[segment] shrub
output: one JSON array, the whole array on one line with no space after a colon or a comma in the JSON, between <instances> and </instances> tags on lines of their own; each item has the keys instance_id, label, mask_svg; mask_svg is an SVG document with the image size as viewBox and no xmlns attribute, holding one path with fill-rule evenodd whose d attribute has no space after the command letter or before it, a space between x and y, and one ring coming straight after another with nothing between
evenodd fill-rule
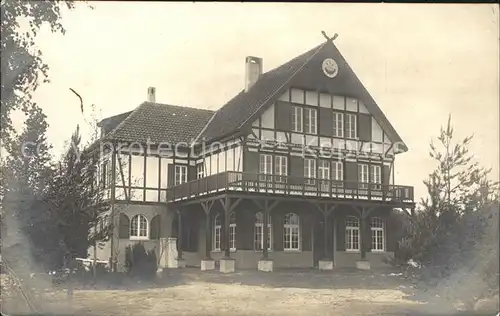
<instances>
[{"instance_id":1,"label":"shrub","mask_svg":"<svg viewBox=\"0 0 500 316\"><path fill-rule=\"evenodd\" d=\"M147 251L142 243L137 243L132 245L127 246L125 250L125 268L128 275L135 278L146 279L152 279L156 276L157 266L157 260L155 251L151 250Z\"/></svg>"}]
</instances>

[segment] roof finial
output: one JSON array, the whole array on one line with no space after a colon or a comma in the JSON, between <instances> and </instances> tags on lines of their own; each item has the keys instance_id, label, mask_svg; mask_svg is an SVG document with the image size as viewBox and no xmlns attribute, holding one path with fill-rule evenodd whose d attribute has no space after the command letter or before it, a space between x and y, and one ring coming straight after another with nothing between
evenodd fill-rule
<instances>
[{"instance_id":1,"label":"roof finial","mask_svg":"<svg viewBox=\"0 0 500 316\"><path fill-rule=\"evenodd\" d=\"M338 36L338 35L336 32L333 37L334 38L331 38L327 35L325 31L321 31L322 35L328 40L326 41L331 41L335 40Z\"/></svg>"}]
</instances>

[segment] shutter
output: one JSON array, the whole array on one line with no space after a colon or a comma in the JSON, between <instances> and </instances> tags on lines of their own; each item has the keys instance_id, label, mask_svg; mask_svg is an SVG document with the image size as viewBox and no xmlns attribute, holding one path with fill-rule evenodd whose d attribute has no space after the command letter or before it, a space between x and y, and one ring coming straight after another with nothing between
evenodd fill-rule
<instances>
[{"instance_id":1,"label":"shutter","mask_svg":"<svg viewBox=\"0 0 500 316\"><path fill-rule=\"evenodd\" d=\"M362 113L358 114L358 123L357 121L358 135L359 139L362 141L370 142L371 140L371 129L372 131L371 124L371 116L367 114L360 114Z\"/></svg>"},{"instance_id":2,"label":"shutter","mask_svg":"<svg viewBox=\"0 0 500 316\"><path fill-rule=\"evenodd\" d=\"M243 172L247 174L245 174L245 179L248 180L257 180L259 171L259 159L260 157L258 152L254 152L246 150L245 149L244 155L244 159Z\"/></svg>"},{"instance_id":3,"label":"shutter","mask_svg":"<svg viewBox=\"0 0 500 316\"><path fill-rule=\"evenodd\" d=\"M336 244L337 242L336 249L338 251L345 251L345 214L341 212L340 212L336 215L335 219L336 223Z\"/></svg>"},{"instance_id":4,"label":"shutter","mask_svg":"<svg viewBox=\"0 0 500 316\"><path fill-rule=\"evenodd\" d=\"M320 107L319 110L319 134L322 136L326 136L330 137L333 136L333 113L332 109Z\"/></svg>"},{"instance_id":5,"label":"shutter","mask_svg":"<svg viewBox=\"0 0 500 316\"><path fill-rule=\"evenodd\" d=\"M355 189L357 188L358 176L358 166L357 162L352 162L346 161L345 164L345 180L346 182L345 187L348 189Z\"/></svg>"},{"instance_id":6,"label":"shutter","mask_svg":"<svg viewBox=\"0 0 500 316\"><path fill-rule=\"evenodd\" d=\"M290 184L301 184L301 186L304 182L303 177L304 179L304 160L302 157L294 156L290 156L290 171L289 173L292 178L290 180Z\"/></svg>"},{"instance_id":7,"label":"shutter","mask_svg":"<svg viewBox=\"0 0 500 316\"><path fill-rule=\"evenodd\" d=\"M388 185L390 184L391 168L390 166L382 165L382 182L384 185Z\"/></svg>"},{"instance_id":8,"label":"shutter","mask_svg":"<svg viewBox=\"0 0 500 316\"><path fill-rule=\"evenodd\" d=\"M311 214L308 214L300 216L302 244L302 250L305 251L311 251L312 249L312 233L313 231L312 226L313 222L313 218Z\"/></svg>"},{"instance_id":9,"label":"shutter","mask_svg":"<svg viewBox=\"0 0 500 316\"><path fill-rule=\"evenodd\" d=\"M175 182L175 171L174 164L168 164L167 173L167 186L169 187L174 186Z\"/></svg>"},{"instance_id":10,"label":"shutter","mask_svg":"<svg viewBox=\"0 0 500 316\"><path fill-rule=\"evenodd\" d=\"M196 166L189 166L187 167L188 173L188 181L196 180L197 178L197 170Z\"/></svg>"},{"instance_id":11,"label":"shutter","mask_svg":"<svg viewBox=\"0 0 500 316\"><path fill-rule=\"evenodd\" d=\"M273 224L272 230L274 235L273 236L273 249L277 251L283 251L283 242L284 226L283 228L284 222L284 214L281 212L277 212L272 214L272 219L274 226Z\"/></svg>"},{"instance_id":12,"label":"shutter","mask_svg":"<svg viewBox=\"0 0 500 316\"><path fill-rule=\"evenodd\" d=\"M251 234L249 230L251 221L251 212L246 210L242 210L235 213L236 217L236 248L239 250L252 250L253 230Z\"/></svg>"},{"instance_id":13,"label":"shutter","mask_svg":"<svg viewBox=\"0 0 500 316\"><path fill-rule=\"evenodd\" d=\"M130 221L127 215L121 213L119 217L119 238L122 239L128 239L129 237L129 233Z\"/></svg>"},{"instance_id":14,"label":"shutter","mask_svg":"<svg viewBox=\"0 0 500 316\"><path fill-rule=\"evenodd\" d=\"M275 104L276 130L285 131L291 131L291 107L290 103L277 101Z\"/></svg>"},{"instance_id":15,"label":"shutter","mask_svg":"<svg viewBox=\"0 0 500 316\"><path fill-rule=\"evenodd\" d=\"M150 238L153 239L159 239L160 237L160 215L155 215L151 221Z\"/></svg>"},{"instance_id":16,"label":"shutter","mask_svg":"<svg viewBox=\"0 0 500 316\"><path fill-rule=\"evenodd\" d=\"M193 252L197 252L199 248L198 246L199 242L199 235L200 229L199 220L198 220L192 215L191 214L192 217L189 223L191 230L190 229L191 237L190 250Z\"/></svg>"},{"instance_id":17,"label":"shutter","mask_svg":"<svg viewBox=\"0 0 500 316\"><path fill-rule=\"evenodd\" d=\"M384 226L386 242L386 247L388 252L396 252L398 249L398 243L400 236L402 223L399 223L399 219L397 215L392 211L386 216L382 217L384 221Z\"/></svg>"},{"instance_id":18,"label":"shutter","mask_svg":"<svg viewBox=\"0 0 500 316\"><path fill-rule=\"evenodd\" d=\"M344 129L344 137L348 138L347 137L348 133L348 116L349 118L348 114L350 113L345 113L345 111L343 115L344 121L343 127Z\"/></svg>"}]
</instances>

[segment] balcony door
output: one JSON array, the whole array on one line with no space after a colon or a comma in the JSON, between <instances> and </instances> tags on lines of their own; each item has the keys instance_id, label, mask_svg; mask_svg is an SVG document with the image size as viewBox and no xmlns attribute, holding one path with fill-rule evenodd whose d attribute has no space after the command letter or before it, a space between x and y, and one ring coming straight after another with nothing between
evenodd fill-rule
<instances>
[{"instance_id":1,"label":"balcony door","mask_svg":"<svg viewBox=\"0 0 500 316\"><path fill-rule=\"evenodd\" d=\"M320 180L320 190L323 192L329 192L330 190L330 161L326 160L319 160L318 165L318 177Z\"/></svg>"},{"instance_id":2,"label":"balcony door","mask_svg":"<svg viewBox=\"0 0 500 316\"><path fill-rule=\"evenodd\" d=\"M262 186L268 187L272 187L273 183L279 187L284 186L281 184L286 182L286 177L288 174L288 157L284 156L280 156L276 155L273 160L273 155L267 154L260 154L259 175L259 182L265 182Z\"/></svg>"}]
</instances>

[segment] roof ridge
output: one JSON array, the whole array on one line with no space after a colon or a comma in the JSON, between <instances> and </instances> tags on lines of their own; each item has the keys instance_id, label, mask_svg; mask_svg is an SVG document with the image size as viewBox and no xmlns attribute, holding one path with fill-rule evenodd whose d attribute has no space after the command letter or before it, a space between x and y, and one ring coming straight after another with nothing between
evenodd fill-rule
<instances>
[{"instance_id":1,"label":"roof ridge","mask_svg":"<svg viewBox=\"0 0 500 316\"><path fill-rule=\"evenodd\" d=\"M167 106L174 107L190 109L198 110L203 111L211 112L215 112L215 111L208 109L193 107L192 106L178 105L164 103L154 102L145 101L142 103L153 105Z\"/></svg>"},{"instance_id":2,"label":"roof ridge","mask_svg":"<svg viewBox=\"0 0 500 316\"><path fill-rule=\"evenodd\" d=\"M190 146L194 146L192 145L197 142L199 138L204 132L209 125L217 114L222 108L222 107L215 111L214 111L212 115L205 125L204 126L195 138L190 145Z\"/></svg>"},{"instance_id":3,"label":"roof ridge","mask_svg":"<svg viewBox=\"0 0 500 316\"><path fill-rule=\"evenodd\" d=\"M266 104L271 99L275 97L277 93L287 85L304 67L325 45L329 41L327 41L316 47L316 49L313 54L311 54L303 64L291 75L281 84L279 88L275 89L273 93L263 101L260 104L254 112L237 127L240 128L244 125ZM294 60L298 59L311 51L312 50L300 55L288 62L272 70L273 71L284 66L288 64ZM266 74L268 73L270 72L266 72Z\"/></svg>"},{"instance_id":4,"label":"roof ridge","mask_svg":"<svg viewBox=\"0 0 500 316\"><path fill-rule=\"evenodd\" d=\"M148 103L149 102L145 101L140 104L133 110L131 112L126 118L122 121L111 131L107 134L103 140L111 140L113 139L112 136L117 133L115 132L119 129L127 122L129 121L131 117L132 117L137 113L138 109L142 107Z\"/></svg>"}]
</instances>

